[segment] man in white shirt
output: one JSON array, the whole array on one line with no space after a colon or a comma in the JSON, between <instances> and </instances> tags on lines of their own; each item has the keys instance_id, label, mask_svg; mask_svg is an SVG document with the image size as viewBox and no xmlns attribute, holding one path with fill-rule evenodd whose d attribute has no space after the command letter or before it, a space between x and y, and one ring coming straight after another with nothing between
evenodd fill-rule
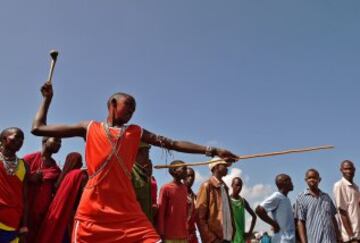
<instances>
[{"instance_id":1,"label":"man in white shirt","mask_svg":"<svg viewBox=\"0 0 360 243\"><path fill-rule=\"evenodd\" d=\"M360 242L360 205L359 207L360 199L360 194L358 185L354 183L353 179L355 175L355 167L352 161L346 160L341 163L340 170L343 176L334 186L334 193L335 203L340 216L340 226L342 238L343 242Z\"/></svg>"}]
</instances>

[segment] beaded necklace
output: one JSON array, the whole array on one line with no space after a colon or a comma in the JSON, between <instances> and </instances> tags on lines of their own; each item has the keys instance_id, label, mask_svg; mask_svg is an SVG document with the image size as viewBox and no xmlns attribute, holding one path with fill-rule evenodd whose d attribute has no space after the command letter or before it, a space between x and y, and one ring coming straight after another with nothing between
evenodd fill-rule
<instances>
[{"instance_id":1,"label":"beaded necklace","mask_svg":"<svg viewBox=\"0 0 360 243\"><path fill-rule=\"evenodd\" d=\"M12 160L11 161L8 157L4 156L2 152L0 152L0 159L2 162L6 172L9 175L14 176L17 170L19 162L19 159L16 155L15 158Z\"/></svg>"},{"instance_id":2,"label":"beaded necklace","mask_svg":"<svg viewBox=\"0 0 360 243\"><path fill-rule=\"evenodd\" d=\"M110 128L110 127L106 121L103 126L104 126L105 132L110 143L112 148L113 154L119 163L125 173L130 180L131 178L131 174L128 170L122 158L118 153L118 151L120 147L122 144L121 143L124 138L125 133L128 126L123 126L120 128L116 128L114 129L118 129L120 131L118 135L112 135L110 131ZM116 141L112 141L115 137ZM111 128L115 128L114 127L111 127Z\"/></svg>"}]
</instances>

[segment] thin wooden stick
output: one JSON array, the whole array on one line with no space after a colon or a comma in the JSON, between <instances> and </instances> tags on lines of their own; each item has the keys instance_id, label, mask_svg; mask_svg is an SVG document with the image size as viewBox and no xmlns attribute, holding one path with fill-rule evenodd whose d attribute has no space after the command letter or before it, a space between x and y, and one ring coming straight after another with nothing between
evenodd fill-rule
<instances>
[{"instance_id":1,"label":"thin wooden stick","mask_svg":"<svg viewBox=\"0 0 360 243\"><path fill-rule=\"evenodd\" d=\"M272 152L266 153L261 153L245 155L240 155L238 156L238 160L249 159L253 158L268 157L282 155L296 153L300 153L314 151L320 150L331 149L336 148L332 145L324 145L322 146L311 147L296 149L291 149L283 151ZM219 159L215 160L211 160L203 162L198 162L181 164L171 165L155 165L154 168L158 169L169 168L173 168L185 166L196 166L207 165L213 163L215 163L222 160L223 159Z\"/></svg>"}]
</instances>

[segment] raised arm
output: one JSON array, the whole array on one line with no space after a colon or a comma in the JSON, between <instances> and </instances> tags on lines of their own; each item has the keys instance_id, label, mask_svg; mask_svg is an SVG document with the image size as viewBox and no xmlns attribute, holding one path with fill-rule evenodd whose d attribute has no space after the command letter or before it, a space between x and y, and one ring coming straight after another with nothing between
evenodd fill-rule
<instances>
[{"instance_id":1,"label":"raised arm","mask_svg":"<svg viewBox=\"0 0 360 243\"><path fill-rule=\"evenodd\" d=\"M43 98L38 111L35 116L32 126L32 131L31 129L32 134L39 136L64 137L76 137L74 136L83 137L85 140L86 134L86 129L89 122L81 122L77 124L71 125L47 125L47 118L48 110L53 96L53 92L52 83L47 82L42 86L41 91Z\"/></svg>"},{"instance_id":2,"label":"raised arm","mask_svg":"<svg viewBox=\"0 0 360 243\"><path fill-rule=\"evenodd\" d=\"M168 138L162 136L156 135L144 129L142 137L142 141L156 146L180 152L199 154L205 154L211 156L218 156L232 162L238 159L238 157L230 151L223 149L200 145L185 141L172 140Z\"/></svg>"}]
</instances>

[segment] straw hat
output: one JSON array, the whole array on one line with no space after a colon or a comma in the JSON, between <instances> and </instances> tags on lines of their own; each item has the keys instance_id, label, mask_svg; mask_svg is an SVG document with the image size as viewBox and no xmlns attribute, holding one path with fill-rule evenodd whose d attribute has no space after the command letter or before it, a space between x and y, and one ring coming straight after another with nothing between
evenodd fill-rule
<instances>
[{"instance_id":1,"label":"straw hat","mask_svg":"<svg viewBox=\"0 0 360 243\"><path fill-rule=\"evenodd\" d=\"M217 162L211 163L209 164L209 168L212 172L212 170L216 165L223 164L228 166L229 164L224 160L217 156L210 160L211 161L215 161Z\"/></svg>"}]
</instances>

